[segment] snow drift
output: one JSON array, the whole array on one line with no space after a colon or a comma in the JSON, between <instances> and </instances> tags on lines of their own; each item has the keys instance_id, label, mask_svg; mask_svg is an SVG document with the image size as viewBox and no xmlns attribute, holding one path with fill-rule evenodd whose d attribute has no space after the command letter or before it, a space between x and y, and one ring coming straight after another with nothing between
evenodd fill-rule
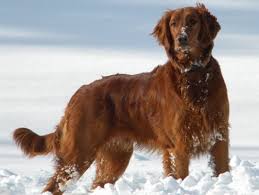
<instances>
[{"instance_id":1,"label":"snow drift","mask_svg":"<svg viewBox=\"0 0 259 195\"><path fill-rule=\"evenodd\" d=\"M235 155L230 161L231 171L220 175L217 177L212 177L212 172L206 168L206 172L201 166L192 167L189 175L182 181L181 179L176 180L171 177L163 178L162 174L158 172L149 171L147 165L147 169L139 169L136 171L131 171L122 176L114 185L110 184L106 184L104 188L100 188L100 187L93 191L89 191L90 181L89 179L94 175L88 172L76 183L71 185L65 194L82 195L80 194L99 195L129 195L127 194L140 195L150 194L159 195L167 195L171 194L184 195L199 195L203 194L214 195L218 195L227 194L231 195L242 194L259 194L259 166L252 162L251 161L241 160ZM0 195L33 195L40 194L44 184L45 184L52 173L45 171L41 171L35 176L25 176L16 174L5 169L0 169ZM149 160L153 161L147 157L135 153L133 163L137 170L136 164L144 164ZM51 193L43 193L46 195Z\"/></svg>"}]
</instances>

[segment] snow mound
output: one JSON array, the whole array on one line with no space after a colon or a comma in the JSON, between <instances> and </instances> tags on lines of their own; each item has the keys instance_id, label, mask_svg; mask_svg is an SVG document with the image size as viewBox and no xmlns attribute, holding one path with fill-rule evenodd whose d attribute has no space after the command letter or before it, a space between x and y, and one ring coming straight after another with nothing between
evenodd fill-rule
<instances>
[{"instance_id":1,"label":"snow mound","mask_svg":"<svg viewBox=\"0 0 259 195\"><path fill-rule=\"evenodd\" d=\"M96 195L143 195L147 194L162 195L179 195L183 194L198 195L202 194L215 195L219 195L226 194L230 195L243 194L259 194L259 165L251 161L241 160L235 155L230 161L231 171L222 174L217 177L212 177L211 171L204 172L200 169L191 170L189 175L183 180L180 179L176 180L171 177L164 178L160 175L155 174L147 171L143 174L138 172L124 174L114 185L110 184L106 184L103 189L100 187L93 191L89 191L89 180L87 180L85 175L76 183L69 187L67 192L64 194L74 194L79 195L83 194ZM0 169L0 195L8 195L39 194L43 188L51 174L51 173L42 170L38 175L29 177L15 174L5 169ZM44 195L48 195L51 193L44 193Z\"/></svg>"}]
</instances>

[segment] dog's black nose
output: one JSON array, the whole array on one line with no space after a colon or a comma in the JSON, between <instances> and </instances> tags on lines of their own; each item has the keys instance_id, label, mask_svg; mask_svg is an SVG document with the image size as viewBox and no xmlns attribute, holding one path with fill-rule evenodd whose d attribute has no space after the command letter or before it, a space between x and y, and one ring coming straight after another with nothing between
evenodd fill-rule
<instances>
[{"instance_id":1,"label":"dog's black nose","mask_svg":"<svg viewBox=\"0 0 259 195\"><path fill-rule=\"evenodd\" d=\"M178 38L178 42L182 45L187 45L188 39L186 35L180 35Z\"/></svg>"}]
</instances>

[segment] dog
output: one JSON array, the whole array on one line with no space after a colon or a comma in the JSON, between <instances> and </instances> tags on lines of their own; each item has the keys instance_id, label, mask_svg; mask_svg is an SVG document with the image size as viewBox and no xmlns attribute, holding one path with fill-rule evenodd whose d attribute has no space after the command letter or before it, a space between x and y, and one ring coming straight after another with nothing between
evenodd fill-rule
<instances>
[{"instance_id":1,"label":"dog","mask_svg":"<svg viewBox=\"0 0 259 195\"><path fill-rule=\"evenodd\" d=\"M92 185L93 189L99 186L103 187L107 183L115 183L124 172L132 155L134 147L138 147L153 151L157 151L163 155L163 161L164 175L184 179L188 174L188 167L191 158L209 153L211 157L210 162L216 176L229 170L229 160L228 156L229 142L229 104L226 86L218 63L212 54L215 38L221 27L215 18L203 4L198 4L194 7L187 7L179 9L166 11L155 27L152 34L164 48L169 60L163 65L158 66L149 72L134 75L118 74L104 77L78 89L69 101L63 117L53 133L41 136L26 128L19 128L14 131L13 138L27 156L31 157L52 153L56 160L56 171L44 190L51 192L56 195L64 193L69 181L76 181L90 166L95 161L96 163L96 177Z\"/></svg>"}]
</instances>

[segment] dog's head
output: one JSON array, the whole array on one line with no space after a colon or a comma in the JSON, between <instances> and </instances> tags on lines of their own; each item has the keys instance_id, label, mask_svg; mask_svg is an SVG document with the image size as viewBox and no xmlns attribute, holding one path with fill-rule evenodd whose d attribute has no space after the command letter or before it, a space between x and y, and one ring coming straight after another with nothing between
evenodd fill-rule
<instances>
[{"instance_id":1,"label":"dog's head","mask_svg":"<svg viewBox=\"0 0 259 195\"><path fill-rule=\"evenodd\" d=\"M217 34L220 29L220 25L217 21L216 17L211 14L203 4L197 4L197 7L188 7L180 9L172 10L167 11L163 16L155 27L153 33L152 33L161 45L163 45L166 51L169 58L178 61L177 66L182 70L188 70L194 64L200 66L204 66L203 63L206 65L206 55L210 54L213 47L213 41Z\"/></svg>"}]
</instances>

